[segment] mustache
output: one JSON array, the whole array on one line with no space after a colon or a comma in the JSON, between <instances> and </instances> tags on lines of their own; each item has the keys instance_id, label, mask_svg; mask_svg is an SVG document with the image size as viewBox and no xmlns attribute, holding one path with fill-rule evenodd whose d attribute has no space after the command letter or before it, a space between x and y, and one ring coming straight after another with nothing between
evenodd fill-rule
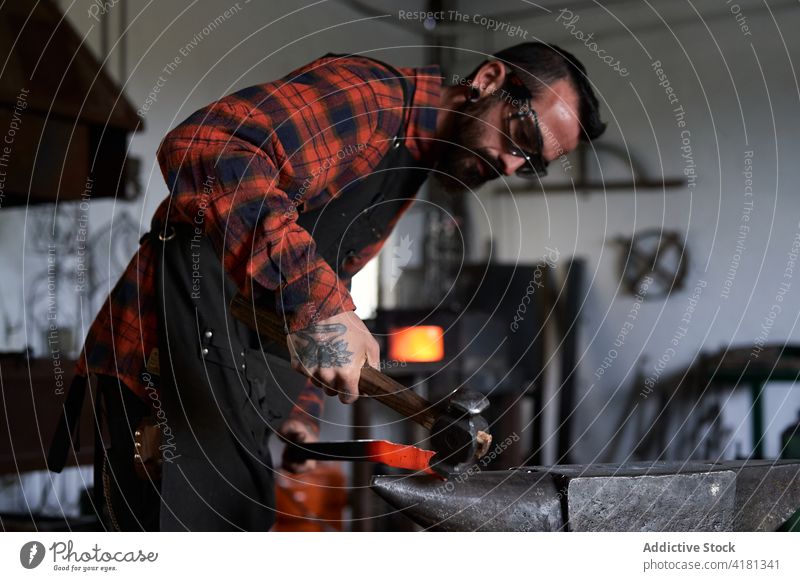
<instances>
[{"instance_id":1,"label":"mustache","mask_svg":"<svg viewBox=\"0 0 800 581\"><path fill-rule=\"evenodd\" d=\"M439 168L443 173L437 173L437 179L449 193L458 193L476 188L503 175L503 168L499 160L494 157L485 149L481 147L467 147L465 143L458 146L451 144L447 155L440 159Z\"/></svg>"}]
</instances>

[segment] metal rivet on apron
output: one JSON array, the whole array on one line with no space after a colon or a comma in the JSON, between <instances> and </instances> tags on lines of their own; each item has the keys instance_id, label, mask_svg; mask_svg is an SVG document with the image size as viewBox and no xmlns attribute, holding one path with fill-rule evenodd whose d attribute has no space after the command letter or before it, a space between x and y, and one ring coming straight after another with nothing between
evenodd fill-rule
<instances>
[{"instance_id":1,"label":"metal rivet on apron","mask_svg":"<svg viewBox=\"0 0 800 581\"><path fill-rule=\"evenodd\" d=\"M246 368L246 364L243 363L241 366L242 370L245 370Z\"/></svg>"},{"instance_id":2,"label":"metal rivet on apron","mask_svg":"<svg viewBox=\"0 0 800 581\"><path fill-rule=\"evenodd\" d=\"M240 356L243 357L245 356L245 352L243 350L241 353L240 351Z\"/></svg>"},{"instance_id":3,"label":"metal rivet on apron","mask_svg":"<svg viewBox=\"0 0 800 581\"><path fill-rule=\"evenodd\" d=\"M207 339L211 339L213 336L213 332L210 330L206 330L204 333L204 337Z\"/></svg>"},{"instance_id":4,"label":"metal rivet on apron","mask_svg":"<svg viewBox=\"0 0 800 581\"><path fill-rule=\"evenodd\" d=\"M168 226L164 233L160 232L158 235L159 240L164 241L168 241L174 238L176 234L174 227Z\"/></svg>"},{"instance_id":5,"label":"metal rivet on apron","mask_svg":"<svg viewBox=\"0 0 800 581\"><path fill-rule=\"evenodd\" d=\"M201 351L201 354L204 356L208 354L209 350L207 348L203 348Z\"/></svg>"},{"instance_id":6,"label":"metal rivet on apron","mask_svg":"<svg viewBox=\"0 0 800 581\"><path fill-rule=\"evenodd\" d=\"M395 149L399 148L402 143L402 141L399 137L395 136L393 140L393 145L391 146Z\"/></svg>"}]
</instances>

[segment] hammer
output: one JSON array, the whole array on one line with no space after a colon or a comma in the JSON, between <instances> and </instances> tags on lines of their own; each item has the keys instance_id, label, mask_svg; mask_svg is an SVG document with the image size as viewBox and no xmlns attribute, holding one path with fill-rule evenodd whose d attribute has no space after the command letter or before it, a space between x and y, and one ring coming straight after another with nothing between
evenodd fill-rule
<instances>
[{"instance_id":1,"label":"hammer","mask_svg":"<svg viewBox=\"0 0 800 581\"><path fill-rule=\"evenodd\" d=\"M404 416L416 422L431 433L431 447L435 453L430 466L439 474L446 477L466 471L488 451L491 441L487 422L481 414L489 405L488 400L481 394L461 388L456 390L440 404L434 405L414 392L372 367L366 366L361 369L358 391L363 395L370 396ZM231 303L231 314L263 337L285 347L286 335L283 322L277 313L256 305L241 294L236 294Z\"/></svg>"}]
</instances>

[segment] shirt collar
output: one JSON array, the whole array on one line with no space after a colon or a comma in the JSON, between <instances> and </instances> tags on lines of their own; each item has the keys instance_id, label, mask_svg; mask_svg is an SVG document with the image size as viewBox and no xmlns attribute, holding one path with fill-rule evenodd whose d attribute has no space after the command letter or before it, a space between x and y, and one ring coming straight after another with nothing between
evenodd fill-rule
<instances>
[{"instance_id":1,"label":"shirt collar","mask_svg":"<svg viewBox=\"0 0 800 581\"><path fill-rule=\"evenodd\" d=\"M436 144L434 140L436 129L437 114L440 106L440 97L442 82L441 70L438 64L419 68L400 68L401 73L414 87L414 94L411 107L409 124L406 134L405 146L413 157L428 167L433 167L435 160L429 159L430 155Z\"/></svg>"}]
</instances>

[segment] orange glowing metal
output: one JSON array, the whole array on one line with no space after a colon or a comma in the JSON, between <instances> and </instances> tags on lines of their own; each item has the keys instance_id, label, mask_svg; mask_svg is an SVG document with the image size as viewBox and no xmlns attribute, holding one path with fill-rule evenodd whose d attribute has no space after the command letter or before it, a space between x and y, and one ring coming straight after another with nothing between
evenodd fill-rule
<instances>
[{"instance_id":1,"label":"orange glowing metal","mask_svg":"<svg viewBox=\"0 0 800 581\"><path fill-rule=\"evenodd\" d=\"M287 442L287 453L291 462L298 462L311 459L334 461L378 462L393 467L423 472L441 478L430 466L430 462L435 452L409 445L399 444L383 440L354 440L350 441L314 442L309 443L295 442Z\"/></svg>"},{"instance_id":2,"label":"orange glowing metal","mask_svg":"<svg viewBox=\"0 0 800 581\"><path fill-rule=\"evenodd\" d=\"M401 445L386 441L378 440L370 443L367 449L368 453L367 458L368 460L381 463L390 466L405 469L424 472L435 476L439 476L430 468L430 460L434 453L433 451L421 449L417 447Z\"/></svg>"},{"instance_id":3,"label":"orange glowing metal","mask_svg":"<svg viewBox=\"0 0 800 581\"><path fill-rule=\"evenodd\" d=\"M393 329L389 337L389 359L404 362L434 362L441 361L444 357L444 329L439 326L414 326Z\"/></svg>"}]
</instances>

